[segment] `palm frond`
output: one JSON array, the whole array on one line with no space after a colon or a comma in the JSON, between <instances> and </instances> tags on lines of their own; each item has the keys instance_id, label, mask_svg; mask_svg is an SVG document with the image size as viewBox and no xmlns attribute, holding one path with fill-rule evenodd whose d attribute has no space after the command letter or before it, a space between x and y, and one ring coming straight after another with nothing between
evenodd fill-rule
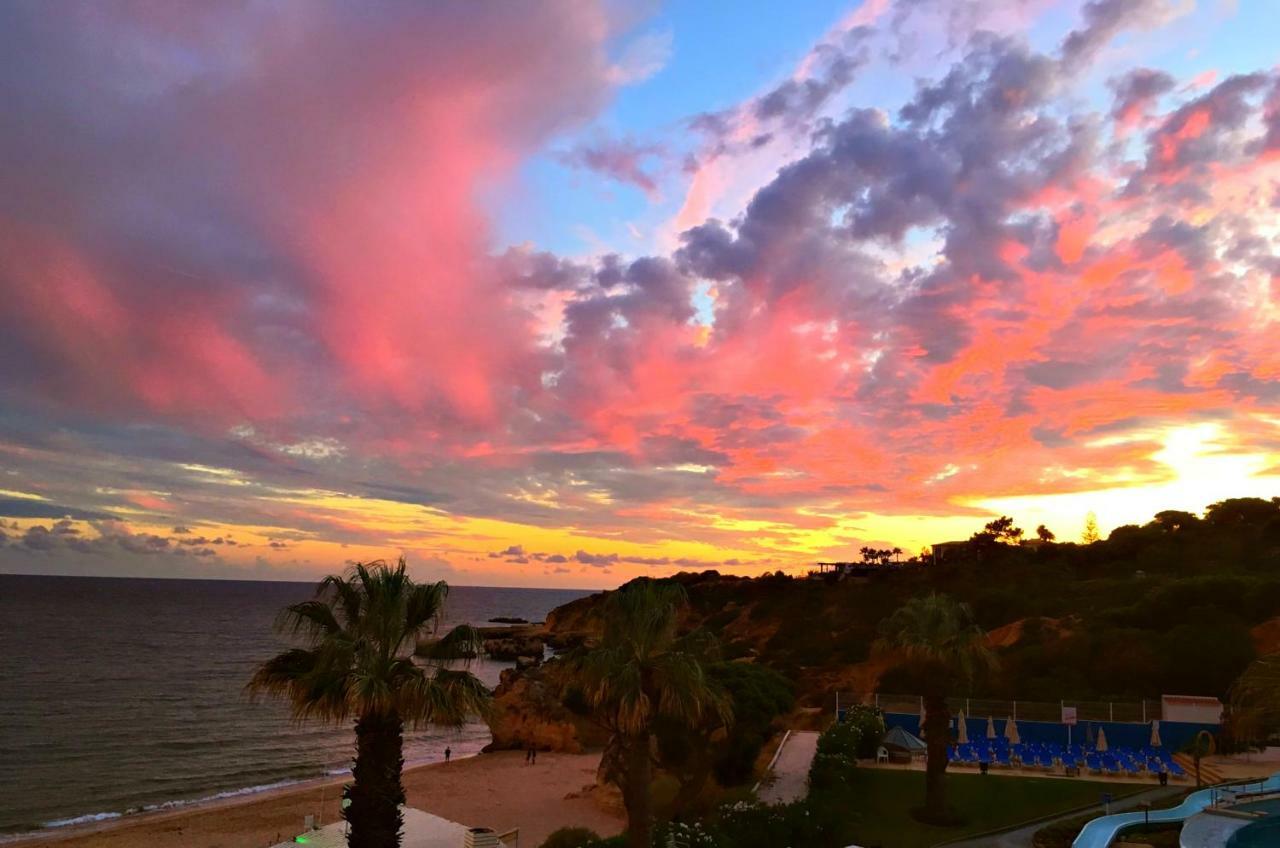
<instances>
[{"instance_id":1,"label":"palm frond","mask_svg":"<svg viewBox=\"0 0 1280 848\"><path fill-rule=\"evenodd\" d=\"M423 674L405 682L399 691L398 705L401 716L411 725L435 724L458 727L470 718L486 716L491 702L490 691L475 676L466 671L438 668L430 675Z\"/></svg>"},{"instance_id":2,"label":"palm frond","mask_svg":"<svg viewBox=\"0 0 1280 848\"><path fill-rule=\"evenodd\" d=\"M419 647L418 655L427 659L439 662L458 661L468 662L484 654L484 639L479 630L469 625L459 625L437 640Z\"/></svg>"},{"instance_id":3,"label":"palm frond","mask_svg":"<svg viewBox=\"0 0 1280 848\"><path fill-rule=\"evenodd\" d=\"M928 596L913 598L881 622L879 636L872 648L878 655L895 654L910 663L932 666L945 669L967 685L979 675L997 667L998 661L988 645L985 633L975 622L970 607L947 596L935 593Z\"/></svg>"},{"instance_id":4,"label":"palm frond","mask_svg":"<svg viewBox=\"0 0 1280 848\"><path fill-rule=\"evenodd\" d=\"M276 627L278 631L292 635L303 633L312 641L340 634L343 629L334 614L334 610L330 603L322 600L308 600L285 608L277 618Z\"/></svg>"},{"instance_id":5,"label":"palm frond","mask_svg":"<svg viewBox=\"0 0 1280 848\"><path fill-rule=\"evenodd\" d=\"M317 589L317 597L330 597L337 602L343 613L347 626L352 626L360 620L364 597L358 590L353 582L340 575L329 575L322 580Z\"/></svg>"},{"instance_id":6,"label":"palm frond","mask_svg":"<svg viewBox=\"0 0 1280 848\"><path fill-rule=\"evenodd\" d=\"M1257 730L1264 732L1280 728L1280 652L1263 656L1251 663L1232 685L1229 694L1229 701L1232 706L1232 711L1248 717L1251 723L1257 726Z\"/></svg>"},{"instance_id":7,"label":"palm frond","mask_svg":"<svg viewBox=\"0 0 1280 848\"><path fill-rule=\"evenodd\" d=\"M449 591L446 583L441 581L433 584L415 585L409 594L406 605L406 629L416 637L428 629L434 631L438 624Z\"/></svg>"}]
</instances>

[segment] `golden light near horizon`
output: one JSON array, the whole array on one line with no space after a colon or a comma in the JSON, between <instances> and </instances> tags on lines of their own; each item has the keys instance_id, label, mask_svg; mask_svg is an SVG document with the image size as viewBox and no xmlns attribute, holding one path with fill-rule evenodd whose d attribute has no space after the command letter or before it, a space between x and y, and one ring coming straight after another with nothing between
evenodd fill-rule
<instances>
[{"instance_id":1,"label":"golden light near horizon","mask_svg":"<svg viewBox=\"0 0 1280 848\"><path fill-rule=\"evenodd\" d=\"M1139 432L1097 440L1094 445L1103 446L1127 442L1153 442L1161 445L1148 456L1156 467L1146 481L1057 494L1012 496L976 499L971 504L992 513L1012 515L1027 531L1042 523L1055 531L1061 541L1078 541L1088 512L1094 513L1104 536L1119 525L1147 523L1157 511L1173 509L1199 513L1211 503L1234 497L1273 497L1280 493L1280 464L1276 455L1239 445L1222 425L1213 422Z\"/></svg>"}]
</instances>

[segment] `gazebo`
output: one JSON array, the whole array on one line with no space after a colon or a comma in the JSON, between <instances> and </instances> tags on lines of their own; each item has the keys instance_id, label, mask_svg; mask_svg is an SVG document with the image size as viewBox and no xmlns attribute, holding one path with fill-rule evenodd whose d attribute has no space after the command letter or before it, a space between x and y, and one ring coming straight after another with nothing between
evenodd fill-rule
<instances>
[{"instance_id":1,"label":"gazebo","mask_svg":"<svg viewBox=\"0 0 1280 848\"><path fill-rule=\"evenodd\" d=\"M912 758L924 755L927 749L926 743L918 737L899 726L895 726L888 731L880 744L888 751L891 762L910 762Z\"/></svg>"}]
</instances>

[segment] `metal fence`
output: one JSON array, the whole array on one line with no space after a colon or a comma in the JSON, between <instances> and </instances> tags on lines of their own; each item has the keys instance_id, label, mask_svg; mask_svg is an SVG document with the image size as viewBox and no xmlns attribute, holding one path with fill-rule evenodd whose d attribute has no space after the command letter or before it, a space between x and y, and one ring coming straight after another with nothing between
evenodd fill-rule
<instances>
[{"instance_id":1,"label":"metal fence","mask_svg":"<svg viewBox=\"0 0 1280 848\"><path fill-rule=\"evenodd\" d=\"M1054 702L1011 700L984 698L948 698L948 707L953 714L962 710L969 717L1013 718L1022 721L1061 722L1063 707L1075 707L1078 722L1120 722L1145 723L1161 718L1161 702L1156 700L1104 702L1069 700ZM874 705L886 712L921 714L923 710L922 697L915 695L880 693L859 694L849 693L836 693L836 709L853 704Z\"/></svg>"}]
</instances>

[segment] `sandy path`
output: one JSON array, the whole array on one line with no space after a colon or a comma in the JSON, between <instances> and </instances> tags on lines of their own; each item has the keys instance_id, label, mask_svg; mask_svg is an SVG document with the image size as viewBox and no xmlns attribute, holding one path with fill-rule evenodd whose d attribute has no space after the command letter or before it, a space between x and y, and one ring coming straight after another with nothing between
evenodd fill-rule
<instances>
[{"instance_id":1,"label":"sandy path","mask_svg":"<svg viewBox=\"0 0 1280 848\"><path fill-rule=\"evenodd\" d=\"M772 779L759 791L760 800L770 804L787 803L804 798L808 789L807 781L809 769L815 754L819 733L809 731L796 731L791 733L782 749L774 766Z\"/></svg>"},{"instance_id":2,"label":"sandy path","mask_svg":"<svg viewBox=\"0 0 1280 848\"><path fill-rule=\"evenodd\" d=\"M565 798L593 783L599 755L539 754L537 765L525 766L523 752L504 751L458 760L449 764L434 764L407 770L404 776L407 804L467 825L485 825L501 831L519 827L521 848L535 848L555 829L566 826L585 826L607 836L621 831L622 820L598 808L590 798ZM103 825L15 843L20 846L55 845L59 848L141 848L145 846L170 845L186 848L263 848L300 833L304 817L320 810L322 797L325 823L336 820L340 781L322 786L316 785L177 811L141 815Z\"/></svg>"}]
</instances>

